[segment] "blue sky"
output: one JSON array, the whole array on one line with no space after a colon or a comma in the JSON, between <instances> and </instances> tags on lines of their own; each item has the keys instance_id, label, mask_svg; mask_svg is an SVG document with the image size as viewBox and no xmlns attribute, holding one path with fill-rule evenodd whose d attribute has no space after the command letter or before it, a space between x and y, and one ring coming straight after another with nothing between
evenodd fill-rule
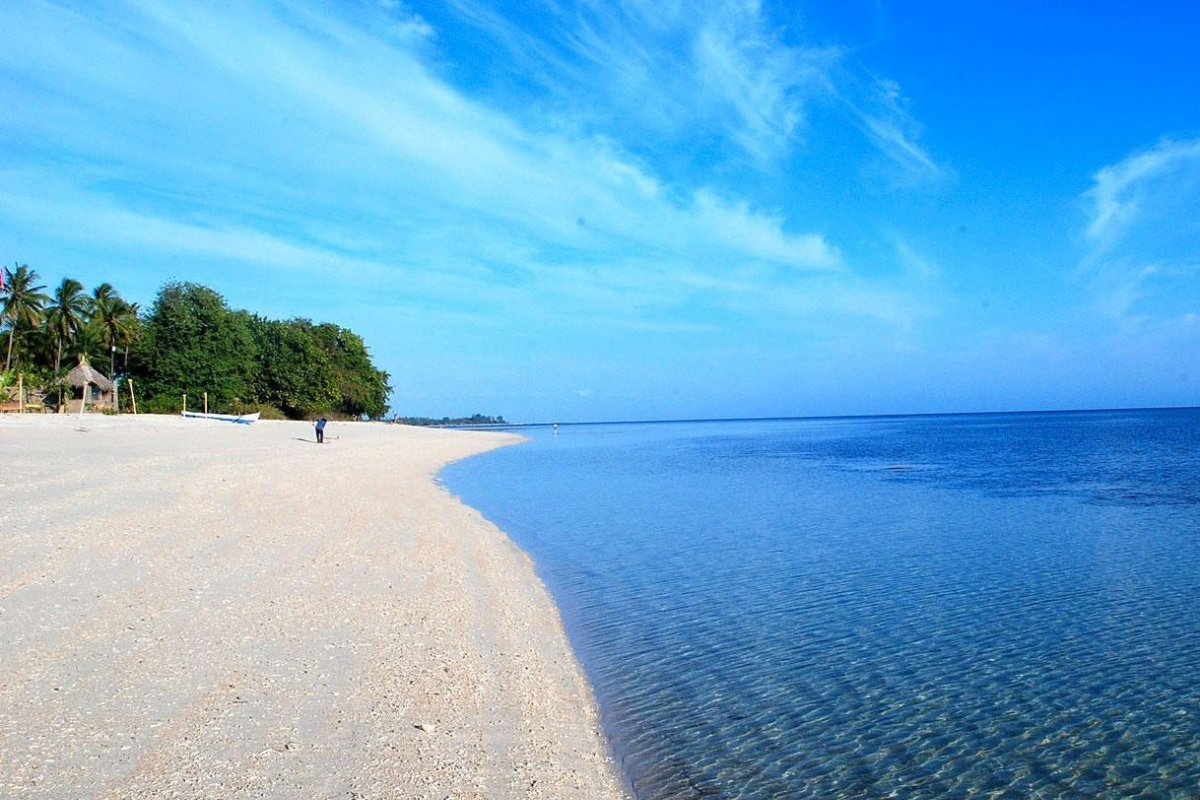
<instances>
[{"instance_id":1,"label":"blue sky","mask_svg":"<svg viewBox=\"0 0 1200 800\"><path fill-rule=\"evenodd\" d=\"M0 9L0 259L29 264L48 280L111 281L127 298L148 305L166 279L198 281L220 291L231 305L275 317L334 321L361 333L396 388L392 404L401 415L494 413L522 421L934 412L1200 404L1200 61L1194 57L1200 3L1062 2L547 0L475 2L97 0L61 3L7 0Z\"/></svg>"}]
</instances>

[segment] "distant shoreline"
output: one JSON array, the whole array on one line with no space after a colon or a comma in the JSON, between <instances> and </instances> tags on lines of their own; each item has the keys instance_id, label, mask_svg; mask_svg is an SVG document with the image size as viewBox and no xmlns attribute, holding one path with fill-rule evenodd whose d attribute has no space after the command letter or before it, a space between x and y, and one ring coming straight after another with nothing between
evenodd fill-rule
<instances>
[{"instance_id":1,"label":"distant shoreline","mask_svg":"<svg viewBox=\"0 0 1200 800\"><path fill-rule=\"evenodd\" d=\"M1187 411L1198 409L1200 406L1144 407L1057 409L984 411L856 414L749 417L690 418L668 419L531 422L515 422L476 424L451 424L429 426L465 430L489 430L502 431L512 429L584 426L654 425L720 423L736 423L894 419L1002 416L1090 414L1144 412Z\"/></svg>"}]
</instances>

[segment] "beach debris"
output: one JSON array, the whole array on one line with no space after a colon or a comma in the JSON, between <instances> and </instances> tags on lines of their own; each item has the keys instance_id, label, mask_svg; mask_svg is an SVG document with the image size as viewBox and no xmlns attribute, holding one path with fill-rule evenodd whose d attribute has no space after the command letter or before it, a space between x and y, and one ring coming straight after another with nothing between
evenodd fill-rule
<instances>
[{"instance_id":1,"label":"beach debris","mask_svg":"<svg viewBox=\"0 0 1200 800\"><path fill-rule=\"evenodd\" d=\"M436 732L437 727L435 723L418 723L414 725L416 729L426 733L432 733Z\"/></svg>"}]
</instances>

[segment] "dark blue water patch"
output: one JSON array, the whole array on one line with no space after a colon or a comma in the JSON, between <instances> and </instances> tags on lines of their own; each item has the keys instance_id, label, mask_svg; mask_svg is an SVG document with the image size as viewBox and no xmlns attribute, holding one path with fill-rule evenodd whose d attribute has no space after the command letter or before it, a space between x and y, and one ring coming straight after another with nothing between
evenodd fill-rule
<instances>
[{"instance_id":1,"label":"dark blue water patch","mask_svg":"<svg viewBox=\"0 0 1200 800\"><path fill-rule=\"evenodd\" d=\"M1193 505L1200 501L1200 488L1195 481L1196 412L1188 410L1136 412L1079 412L1048 414L1019 414L835 420L808 423L812 436L765 439L748 432L742 436L743 451L714 442L733 458L803 460L855 471L873 471L898 480L918 480L1009 495L1049 492L1070 494L1101 502Z\"/></svg>"},{"instance_id":2,"label":"dark blue water patch","mask_svg":"<svg viewBox=\"0 0 1200 800\"><path fill-rule=\"evenodd\" d=\"M615 752L640 798L913 797L1191 797L1200 791L1200 694L1193 682L1200 655L1200 547L1195 506L1199 414L1160 412L577 428L451 467L445 480L531 553L562 609L574 644L595 686Z\"/></svg>"}]
</instances>

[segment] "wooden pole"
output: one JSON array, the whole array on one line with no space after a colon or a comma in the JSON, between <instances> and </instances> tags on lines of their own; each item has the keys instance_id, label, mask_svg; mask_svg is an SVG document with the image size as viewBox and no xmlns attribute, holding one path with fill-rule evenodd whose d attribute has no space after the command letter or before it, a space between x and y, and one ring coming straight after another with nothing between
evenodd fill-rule
<instances>
[{"instance_id":1,"label":"wooden pole","mask_svg":"<svg viewBox=\"0 0 1200 800\"><path fill-rule=\"evenodd\" d=\"M137 415L136 403L136 399L134 391L133 379L129 377L128 381L131 398L132 408L134 414Z\"/></svg>"},{"instance_id":2,"label":"wooden pole","mask_svg":"<svg viewBox=\"0 0 1200 800\"><path fill-rule=\"evenodd\" d=\"M182 396L183 400L183 406L182 413L186 416L187 408L187 394L184 392Z\"/></svg>"},{"instance_id":3,"label":"wooden pole","mask_svg":"<svg viewBox=\"0 0 1200 800\"><path fill-rule=\"evenodd\" d=\"M23 413L24 409L23 373L18 373L18 401L19 413Z\"/></svg>"},{"instance_id":4,"label":"wooden pole","mask_svg":"<svg viewBox=\"0 0 1200 800\"><path fill-rule=\"evenodd\" d=\"M82 423L82 419L86 408L87 397L90 389L90 383L85 382L82 388L81 401L81 406L78 418L77 419L77 430Z\"/></svg>"},{"instance_id":5,"label":"wooden pole","mask_svg":"<svg viewBox=\"0 0 1200 800\"><path fill-rule=\"evenodd\" d=\"M207 415L208 411L207 394L206 390L203 394L203 412Z\"/></svg>"}]
</instances>

